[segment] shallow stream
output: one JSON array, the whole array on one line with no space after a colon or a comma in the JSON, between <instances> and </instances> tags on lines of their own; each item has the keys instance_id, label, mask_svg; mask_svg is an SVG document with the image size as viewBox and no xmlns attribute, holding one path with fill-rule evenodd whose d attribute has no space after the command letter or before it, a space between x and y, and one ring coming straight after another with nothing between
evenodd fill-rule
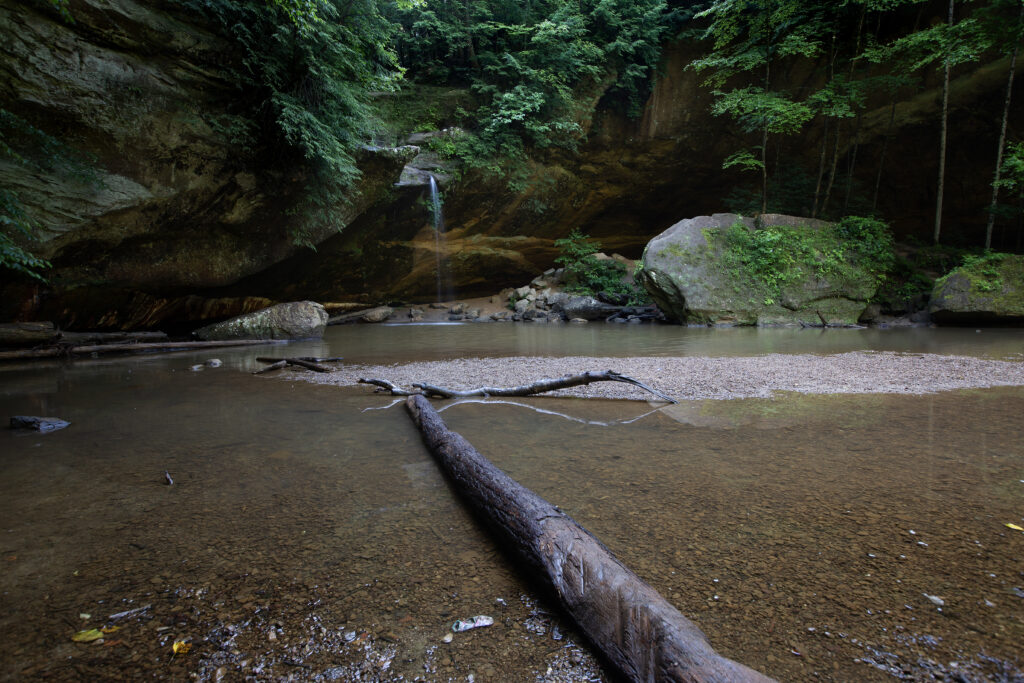
<instances>
[{"instance_id":1,"label":"shallow stream","mask_svg":"<svg viewBox=\"0 0 1024 683\"><path fill-rule=\"evenodd\" d=\"M1024 333L998 330L715 330L646 326L497 325L332 327L324 341L258 348L0 367L0 415L52 415L71 420L71 427L47 435L0 432L0 627L2 680L109 680L147 678L217 680L322 680L614 681L583 640L475 522L439 473L401 406L362 387L340 388L252 375L257 355L343 356L356 363L384 363L485 355L744 355L889 350L1020 358ZM1024 626L1024 534L1005 525L1024 523L1024 387L924 395L779 395L771 399L688 402L671 408L639 402L544 398L450 404L441 415L508 474L567 511L704 630L718 651L781 680L933 680L960 674L960 680L1019 680ZM495 625L445 637L456 618L494 616ZM71 642L76 631L117 626L93 644ZM190 366L217 357L224 365L191 372ZM188 652L172 653L175 641L189 644Z\"/></svg>"}]
</instances>

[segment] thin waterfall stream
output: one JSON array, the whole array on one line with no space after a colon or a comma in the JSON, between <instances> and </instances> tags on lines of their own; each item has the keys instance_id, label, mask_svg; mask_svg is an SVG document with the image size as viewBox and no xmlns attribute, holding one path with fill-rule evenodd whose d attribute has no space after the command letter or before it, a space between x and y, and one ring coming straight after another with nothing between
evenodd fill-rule
<instances>
[{"instance_id":1,"label":"thin waterfall stream","mask_svg":"<svg viewBox=\"0 0 1024 683\"><path fill-rule=\"evenodd\" d=\"M437 302L454 301L454 289L450 266L450 262L445 230L442 201L435 175L430 174L429 181L435 242L436 273L437 283Z\"/></svg>"}]
</instances>

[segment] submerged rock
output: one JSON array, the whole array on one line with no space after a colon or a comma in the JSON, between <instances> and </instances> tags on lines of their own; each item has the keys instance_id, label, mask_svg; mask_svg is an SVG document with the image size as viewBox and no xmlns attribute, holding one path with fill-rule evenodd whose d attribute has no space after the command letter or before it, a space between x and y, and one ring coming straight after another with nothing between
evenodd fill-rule
<instances>
[{"instance_id":1,"label":"submerged rock","mask_svg":"<svg viewBox=\"0 0 1024 683\"><path fill-rule=\"evenodd\" d=\"M682 220L654 238L645 249L640 281L668 319L685 324L728 325L774 325L825 320L830 324L851 325L857 322L877 287L875 275L855 262L843 262L829 268L822 267L825 252L840 253L841 241L829 228L829 224L812 219L773 214L761 216L757 221L734 214L723 213ZM769 228L787 233L805 247L795 254L781 241L771 249L787 258L778 262L779 271L764 276L731 249L730 238L747 238L752 232Z\"/></svg>"},{"instance_id":2,"label":"submerged rock","mask_svg":"<svg viewBox=\"0 0 1024 683\"><path fill-rule=\"evenodd\" d=\"M35 431L44 433L58 430L70 426L70 422L56 417L18 416L12 416L10 419L10 429Z\"/></svg>"},{"instance_id":3,"label":"submerged rock","mask_svg":"<svg viewBox=\"0 0 1024 683\"><path fill-rule=\"evenodd\" d=\"M940 324L963 325L985 324L1024 325L1024 256L996 253L976 259L954 270L936 282L929 305L929 311L934 321Z\"/></svg>"},{"instance_id":4,"label":"submerged rock","mask_svg":"<svg viewBox=\"0 0 1024 683\"><path fill-rule=\"evenodd\" d=\"M302 301L279 304L253 313L240 316L196 330L193 335L204 341L243 339L254 339L283 340L317 338L322 337L328 321L328 314L321 304L309 301Z\"/></svg>"}]
</instances>

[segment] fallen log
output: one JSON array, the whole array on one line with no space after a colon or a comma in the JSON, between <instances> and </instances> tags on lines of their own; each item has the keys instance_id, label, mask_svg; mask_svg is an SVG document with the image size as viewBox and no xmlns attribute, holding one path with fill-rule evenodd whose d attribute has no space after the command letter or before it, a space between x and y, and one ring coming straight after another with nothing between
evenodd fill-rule
<instances>
[{"instance_id":1,"label":"fallen log","mask_svg":"<svg viewBox=\"0 0 1024 683\"><path fill-rule=\"evenodd\" d=\"M413 420L423 435L424 442L473 509L513 548L529 569L551 589L587 637L631 681L665 681L681 683L764 683L772 679L714 652L701 630L614 556L597 538L546 500L509 477L480 454L460 434L450 431L428 401L420 395L413 395L405 402Z\"/></svg>"},{"instance_id":2,"label":"fallen log","mask_svg":"<svg viewBox=\"0 0 1024 683\"><path fill-rule=\"evenodd\" d=\"M387 380L372 378L360 378L357 382L377 386L389 391L392 395L403 396L421 395L446 398L487 397L521 397L604 381L616 381L631 384L647 391L670 403L678 403L675 399L652 388L633 378L609 370L601 372L590 371L575 375L570 375L555 379L543 379L528 385L513 387L484 387L468 390L458 390L441 387L425 383L413 383L418 391L407 390Z\"/></svg>"},{"instance_id":3,"label":"fallen log","mask_svg":"<svg viewBox=\"0 0 1024 683\"><path fill-rule=\"evenodd\" d=\"M0 346L30 346L52 341L60 337L60 333L52 322L22 322L18 323L0 323Z\"/></svg>"},{"instance_id":4,"label":"fallen log","mask_svg":"<svg viewBox=\"0 0 1024 683\"><path fill-rule=\"evenodd\" d=\"M167 343L169 339L166 333L158 331L126 332L65 332L61 333L60 339L61 343L71 343L78 345L97 343L133 342L138 343Z\"/></svg>"},{"instance_id":5,"label":"fallen log","mask_svg":"<svg viewBox=\"0 0 1024 683\"><path fill-rule=\"evenodd\" d=\"M169 352L199 350L212 348L266 344L284 343L283 340L235 340L231 341L202 341L155 343L128 343L89 345L59 345L54 347L0 352L0 361L9 360L39 359L61 357L71 357L75 355L92 354L150 352Z\"/></svg>"}]
</instances>

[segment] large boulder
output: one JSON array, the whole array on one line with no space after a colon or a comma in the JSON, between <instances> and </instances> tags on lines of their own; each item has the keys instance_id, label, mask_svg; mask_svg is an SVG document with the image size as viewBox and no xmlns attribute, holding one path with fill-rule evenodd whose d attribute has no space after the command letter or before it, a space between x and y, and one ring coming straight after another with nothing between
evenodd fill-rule
<instances>
[{"instance_id":1,"label":"large boulder","mask_svg":"<svg viewBox=\"0 0 1024 683\"><path fill-rule=\"evenodd\" d=\"M837 259L836 254L851 254L830 224L812 219L770 214L754 219L724 213L682 220L651 240L645 250L639 279L669 320L685 324L722 325L783 325L824 320L831 324L855 324L877 288L877 274L848 257Z\"/></svg>"},{"instance_id":2,"label":"large boulder","mask_svg":"<svg viewBox=\"0 0 1024 683\"><path fill-rule=\"evenodd\" d=\"M322 305L309 301L300 301L280 304L255 312L210 325L195 331L195 336L204 341L245 339L286 340L316 338L322 337L328 321L328 314Z\"/></svg>"},{"instance_id":3,"label":"large boulder","mask_svg":"<svg viewBox=\"0 0 1024 683\"><path fill-rule=\"evenodd\" d=\"M935 323L951 325L972 325L976 324L1015 325L1024 324L1024 256L996 253L983 257L969 260L966 264L954 270L936 282L929 305L929 311Z\"/></svg>"}]
</instances>

